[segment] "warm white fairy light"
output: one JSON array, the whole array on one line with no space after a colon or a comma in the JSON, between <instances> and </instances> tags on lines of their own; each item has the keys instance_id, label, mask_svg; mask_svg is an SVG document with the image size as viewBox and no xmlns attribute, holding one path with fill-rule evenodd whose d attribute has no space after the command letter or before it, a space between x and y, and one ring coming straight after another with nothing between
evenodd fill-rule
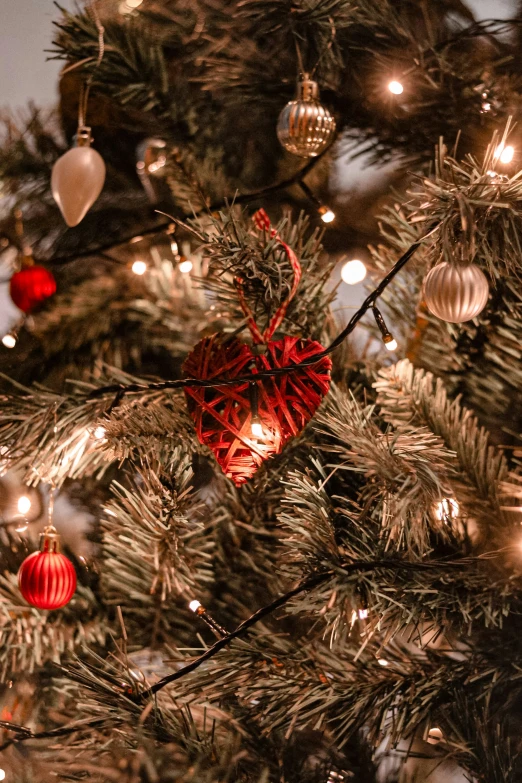
<instances>
[{"instance_id":1,"label":"warm white fairy light","mask_svg":"<svg viewBox=\"0 0 522 783\"><path fill-rule=\"evenodd\" d=\"M143 0L125 0L120 4L119 9L120 13L127 14L139 7L142 4Z\"/></svg>"},{"instance_id":2,"label":"warm white fairy light","mask_svg":"<svg viewBox=\"0 0 522 783\"><path fill-rule=\"evenodd\" d=\"M459 505L456 499L452 498L444 498L435 504L434 510L435 516L437 520L446 522L458 516L459 512Z\"/></svg>"},{"instance_id":3,"label":"warm white fairy light","mask_svg":"<svg viewBox=\"0 0 522 783\"><path fill-rule=\"evenodd\" d=\"M147 263L141 260L137 260L133 262L131 269L133 273L139 276L144 275L147 270Z\"/></svg>"},{"instance_id":4,"label":"warm white fairy light","mask_svg":"<svg viewBox=\"0 0 522 783\"><path fill-rule=\"evenodd\" d=\"M507 164L511 163L514 157L515 151L514 147L510 145L505 146L503 142L497 146L494 154L494 158L499 160L503 164Z\"/></svg>"},{"instance_id":5,"label":"warm white fairy light","mask_svg":"<svg viewBox=\"0 0 522 783\"><path fill-rule=\"evenodd\" d=\"M15 335L11 333L6 333L2 338L2 344L7 348L11 349L15 347L17 342L16 336Z\"/></svg>"},{"instance_id":6,"label":"warm white fairy light","mask_svg":"<svg viewBox=\"0 0 522 783\"><path fill-rule=\"evenodd\" d=\"M340 772L334 771L336 770L331 770L328 777L327 782L328 783L343 783L344 780L345 782L346 777Z\"/></svg>"},{"instance_id":7,"label":"warm white fairy light","mask_svg":"<svg viewBox=\"0 0 522 783\"><path fill-rule=\"evenodd\" d=\"M383 658L379 658L377 661L381 666L385 667L389 665L389 661Z\"/></svg>"},{"instance_id":8,"label":"warm white fairy light","mask_svg":"<svg viewBox=\"0 0 522 783\"><path fill-rule=\"evenodd\" d=\"M5 770L0 768L0 781L1 781L5 780L6 776Z\"/></svg>"},{"instance_id":9,"label":"warm white fairy light","mask_svg":"<svg viewBox=\"0 0 522 783\"><path fill-rule=\"evenodd\" d=\"M201 607L201 603L197 600L191 600L189 604L189 609L193 612L195 613Z\"/></svg>"},{"instance_id":10,"label":"warm white fairy light","mask_svg":"<svg viewBox=\"0 0 522 783\"><path fill-rule=\"evenodd\" d=\"M319 209L319 213L323 222L328 224L334 221L336 216L334 212L330 208L326 206L321 206Z\"/></svg>"},{"instance_id":11,"label":"warm white fairy light","mask_svg":"<svg viewBox=\"0 0 522 783\"><path fill-rule=\"evenodd\" d=\"M188 259L181 261L178 266L179 271L184 274L190 273L193 267L193 262Z\"/></svg>"},{"instance_id":12,"label":"warm white fairy light","mask_svg":"<svg viewBox=\"0 0 522 783\"><path fill-rule=\"evenodd\" d=\"M349 285L354 285L362 281L366 276L367 271L364 263L358 259L353 259L346 262L341 269L341 277L344 282Z\"/></svg>"},{"instance_id":13,"label":"warm white fairy light","mask_svg":"<svg viewBox=\"0 0 522 783\"><path fill-rule=\"evenodd\" d=\"M396 80L391 80L388 85L388 89L392 94L397 95L401 95L404 91L404 87L400 81Z\"/></svg>"},{"instance_id":14,"label":"warm white fairy light","mask_svg":"<svg viewBox=\"0 0 522 783\"><path fill-rule=\"evenodd\" d=\"M149 164L147 168L150 173L155 173L165 166L167 161L167 157L163 154L158 156L157 160Z\"/></svg>"},{"instance_id":15,"label":"warm white fairy light","mask_svg":"<svg viewBox=\"0 0 522 783\"><path fill-rule=\"evenodd\" d=\"M254 437L259 438L263 438L263 429L262 424L258 416L253 415L251 422L251 432Z\"/></svg>"},{"instance_id":16,"label":"warm white fairy light","mask_svg":"<svg viewBox=\"0 0 522 783\"><path fill-rule=\"evenodd\" d=\"M438 744L443 738L443 734L442 730L438 727L434 727L429 730L428 735L428 743L433 744Z\"/></svg>"},{"instance_id":17,"label":"warm white fairy light","mask_svg":"<svg viewBox=\"0 0 522 783\"><path fill-rule=\"evenodd\" d=\"M101 424L94 429L93 436L96 440L102 440L105 438L106 434L106 429Z\"/></svg>"},{"instance_id":18,"label":"warm white fairy light","mask_svg":"<svg viewBox=\"0 0 522 783\"><path fill-rule=\"evenodd\" d=\"M17 506L19 514L25 515L29 512L32 504L30 498L24 495L23 495L18 498Z\"/></svg>"},{"instance_id":19,"label":"warm white fairy light","mask_svg":"<svg viewBox=\"0 0 522 783\"><path fill-rule=\"evenodd\" d=\"M509 164L513 160L515 151L512 146L506 146L502 152L500 156L500 162L504 164Z\"/></svg>"},{"instance_id":20,"label":"warm white fairy light","mask_svg":"<svg viewBox=\"0 0 522 783\"><path fill-rule=\"evenodd\" d=\"M364 620L368 618L369 614L368 610L366 609L360 609L357 611L353 610L351 616L351 625L353 626L357 620Z\"/></svg>"},{"instance_id":21,"label":"warm white fairy light","mask_svg":"<svg viewBox=\"0 0 522 783\"><path fill-rule=\"evenodd\" d=\"M397 341L393 338L384 342L385 346L387 350L391 352L396 350L398 346L398 345Z\"/></svg>"}]
</instances>

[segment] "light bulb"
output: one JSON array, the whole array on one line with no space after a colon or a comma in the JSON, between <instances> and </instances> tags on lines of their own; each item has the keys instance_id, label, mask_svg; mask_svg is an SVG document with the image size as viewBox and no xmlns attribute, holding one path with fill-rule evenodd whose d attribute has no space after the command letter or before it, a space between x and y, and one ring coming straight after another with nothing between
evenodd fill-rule
<instances>
[{"instance_id":1,"label":"light bulb","mask_svg":"<svg viewBox=\"0 0 522 783\"><path fill-rule=\"evenodd\" d=\"M443 498L442 500L435 504L434 510L435 516L439 521L447 522L457 517L459 513L459 505L456 499L452 498Z\"/></svg>"},{"instance_id":2,"label":"light bulb","mask_svg":"<svg viewBox=\"0 0 522 783\"><path fill-rule=\"evenodd\" d=\"M173 256L177 256L179 252L178 244L175 240L171 240L170 244L171 252Z\"/></svg>"},{"instance_id":3,"label":"light bulb","mask_svg":"<svg viewBox=\"0 0 522 783\"><path fill-rule=\"evenodd\" d=\"M201 603L197 600L191 600L189 604L189 609L193 612L197 612L197 610L201 607Z\"/></svg>"},{"instance_id":4,"label":"light bulb","mask_svg":"<svg viewBox=\"0 0 522 783\"><path fill-rule=\"evenodd\" d=\"M396 350L398 346L398 344L396 340L392 338L391 340L385 341L385 346L387 350L391 352Z\"/></svg>"},{"instance_id":5,"label":"light bulb","mask_svg":"<svg viewBox=\"0 0 522 783\"><path fill-rule=\"evenodd\" d=\"M369 613L367 609L360 609L357 611L353 610L351 614L351 625L353 626L356 621L359 620L364 620L368 618Z\"/></svg>"},{"instance_id":6,"label":"light bulb","mask_svg":"<svg viewBox=\"0 0 522 783\"><path fill-rule=\"evenodd\" d=\"M396 80L391 80L388 85L388 89L392 94L396 95L400 95L403 93L404 89L403 84Z\"/></svg>"},{"instance_id":7,"label":"light bulb","mask_svg":"<svg viewBox=\"0 0 522 783\"><path fill-rule=\"evenodd\" d=\"M163 154L158 156L157 160L153 162L148 165L148 170L150 173L154 173L158 171L166 165L167 157Z\"/></svg>"},{"instance_id":8,"label":"light bulb","mask_svg":"<svg viewBox=\"0 0 522 783\"><path fill-rule=\"evenodd\" d=\"M15 347L17 342L17 340L14 334L10 333L8 333L2 337L2 344L7 348L11 349Z\"/></svg>"},{"instance_id":9,"label":"light bulb","mask_svg":"<svg viewBox=\"0 0 522 783\"><path fill-rule=\"evenodd\" d=\"M332 210L328 210L323 214L322 214L321 218L324 223L331 223L335 218L335 214Z\"/></svg>"},{"instance_id":10,"label":"light bulb","mask_svg":"<svg viewBox=\"0 0 522 783\"><path fill-rule=\"evenodd\" d=\"M262 438L263 436L263 430L261 422L252 420L251 425L251 431L253 436L258 438Z\"/></svg>"},{"instance_id":11,"label":"light bulb","mask_svg":"<svg viewBox=\"0 0 522 783\"><path fill-rule=\"evenodd\" d=\"M133 262L132 267L132 272L137 275L140 276L144 274L147 270L147 265L144 261L138 260L137 260Z\"/></svg>"},{"instance_id":12,"label":"light bulb","mask_svg":"<svg viewBox=\"0 0 522 783\"><path fill-rule=\"evenodd\" d=\"M362 281L366 276L366 272L367 272L365 264L361 261L357 259L352 259L344 264L341 270L341 277L344 282L349 285L354 285Z\"/></svg>"},{"instance_id":13,"label":"light bulb","mask_svg":"<svg viewBox=\"0 0 522 783\"><path fill-rule=\"evenodd\" d=\"M389 665L389 663L386 659L382 658L379 658L377 662L382 666L385 667Z\"/></svg>"},{"instance_id":14,"label":"light bulb","mask_svg":"<svg viewBox=\"0 0 522 783\"><path fill-rule=\"evenodd\" d=\"M332 223L335 218L335 214L329 207L325 206L321 206L318 210L322 220L325 223Z\"/></svg>"},{"instance_id":15,"label":"light bulb","mask_svg":"<svg viewBox=\"0 0 522 783\"><path fill-rule=\"evenodd\" d=\"M431 744L438 744L443 738L443 734L442 730L438 727L434 727L429 730L427 742Z\"/></svg>"},{"instance_id":16,"label":"light bulb","mask_svg":"<svg viewBox=\"0 0 522 783\"><path fill-rule=\"evenodd\" d=\"M17 504L18 512L23 515L26 515L30 510L32 503L28 496L23 495L19 497Z\"/></svg>"},{"instance_id":17,"label":"light bulb","mask_svg":"<svg viewBox=\"0 0 522 783\"><path fill-rule=\"evenodd\" d=\"M0 768L0 781L1 781L5 780L6 776L5 770Z\"/></svg>"},{"instance_id":18,"label":"light bulb","mask_svg":"<svg viewBox=\"0 0 522 783\"><path fill-rule=\"evenodd\" d=\"M504 164L509 164L513 160L515 151L512 146L507 146L502 152L500 156L500 162Z\"/></svg>"},{"instance_id":19,"label":"light bulb","mask_svg":"<svg viewBox=\"0 0 522 783\"><path fill-rule=\"evenodd\" d=\"M93 433L93 437L97 440L102 440L104 439L106 435L106 428L100 425L95 428L95 429Z\"/></svg>"},{"instance_id":20,"label":"light bulb","mask_svg":"<svg viewBox=\"0 0 522 783\"><path fill-rule=\"evenodd\" d=\"M125 0L119 5L119 10L121 14L127 14L131 12L142 4L143 0Z\"/></svg>"},{"instance_id":21,"label":"light bulb","mask_svg":"<svg viewBox=\"0 0 522 783\"><path fill-rule=\"evenodd\" d=\"M193 262L187 259L185 260L180 262L178 266L179 271L184 274L190 273L193 267Z\"/></svg>"},{"instance_id":22,"label":"light bulb","mask_svg":"<svg viewBox=\"0 0 522 783\"><path fill-rule=\"evenodd\" d=\"M494 154L494 158L498 159L503 164L508 164L512 161L514 157L515 151L514 147L509 145L505 146L503 142L497 146Z\"/></svg>"}]
</instances>

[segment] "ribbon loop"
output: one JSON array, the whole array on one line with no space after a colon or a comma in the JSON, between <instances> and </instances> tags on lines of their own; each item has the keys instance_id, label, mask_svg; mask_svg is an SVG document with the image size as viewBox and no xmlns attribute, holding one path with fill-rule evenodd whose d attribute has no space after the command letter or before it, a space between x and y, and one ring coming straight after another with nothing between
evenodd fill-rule
<instances>
[{"instance_id":1,"label":"ribbon loop","mask_svg":"<svg viewBox=\"0 0 522 783\"><path fill-rule=\"evenodd\" d=\"M255 343L268 343L281 324L286 314L289 305L296 293L302 274L302 270L299 260L291 247L281 239L276 230L272 228L269 217L264 209L259 209L253 216L253 222L259 231L265 230L270 232L270 237L275 238L284 250L294 273L294 279L289 293L286 299L282 302L263 333L259 328L244 295L243 280L239 277L235 279L238 290L240 305L247 319L247 323Z\"/></svg>"}]
</instances>

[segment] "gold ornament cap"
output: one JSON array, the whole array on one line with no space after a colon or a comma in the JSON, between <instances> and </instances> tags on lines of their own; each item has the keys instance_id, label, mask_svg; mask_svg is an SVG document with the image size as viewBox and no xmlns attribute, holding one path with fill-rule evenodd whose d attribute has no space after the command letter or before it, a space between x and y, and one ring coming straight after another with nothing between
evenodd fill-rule
<instances>
[{"instance_id":1,"label":"gold ornament cap","mask_svg":"<svg viewBox=\"0 0 522 783\"><path fill-rule=\"evenodd\" d=\"M53 525L48 525L40 535L40 552L45 553L60 553L60 537L56 529Z\"/></svg>"},{"instance_id":2,"label":"gold ornament cap","mask_svg":"<svg viewBox=\"0 0 522 783\"><path fill-rule=\"evenodd\" d=\"M319 101L319 88L317 82L310 79L308 74L304 73L300 78L297 87L297 100L308 101Z\"/></svg>"},{"instance_id":3,"label":"gold ornament cap","mask_svg":"<svg viewBox=\"0 0 522 783\"><path fill-rule=\"evenodd\" d=\"M87 126L79 126L76 133L75 138L75 146L80 147L90 147L93 140L91 132L91 127Z\"/></svg>"}]
</instances>

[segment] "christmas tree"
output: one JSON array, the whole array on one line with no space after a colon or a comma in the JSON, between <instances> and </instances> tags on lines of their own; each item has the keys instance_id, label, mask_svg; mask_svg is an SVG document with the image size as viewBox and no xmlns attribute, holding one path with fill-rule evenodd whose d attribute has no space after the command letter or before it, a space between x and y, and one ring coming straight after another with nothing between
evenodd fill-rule
<instances>
[{"instance_id":1,"label":"christmas tree","mask_svg":"<svg viewBox=\"0 0 522 783\"><path fill-rule=\"evenodd\" d=\"M521 783L522 486L520 469L522 418L522 143L516 122L522 95L520 18L478 21L461 0L122 0L94 0L73 13L58 7L52 56L63 61L59 110L5 118L0 163L3 190L0 262L17 314L0 347L1 390L0 779L13 783L76 781L132 783L351 783ZM382 176L362 196L346 184L346 162L358 156ZM366 290L348 315L339 305L338 269L348 283L365 279Z\"/></svg>"}]
</instances>

